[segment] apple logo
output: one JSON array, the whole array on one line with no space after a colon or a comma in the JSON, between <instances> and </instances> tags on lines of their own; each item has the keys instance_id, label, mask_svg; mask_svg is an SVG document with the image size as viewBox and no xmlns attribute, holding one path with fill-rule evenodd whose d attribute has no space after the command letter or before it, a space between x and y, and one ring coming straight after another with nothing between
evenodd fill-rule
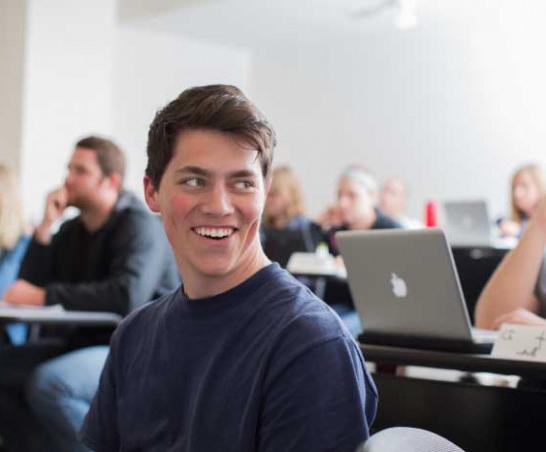
<instances>
[{"instance_id":1,"label":"apple logo","mask_svg":"<svg viewBox=\"0 0 546 452\"><path fill-rule=\"evenodd\" d=\"M398 298L405 298L407 295L407 286L405 281L394 273L391 273L390 284L391 282L392 290L393 294Z\"/></svg>"}]
</instances>

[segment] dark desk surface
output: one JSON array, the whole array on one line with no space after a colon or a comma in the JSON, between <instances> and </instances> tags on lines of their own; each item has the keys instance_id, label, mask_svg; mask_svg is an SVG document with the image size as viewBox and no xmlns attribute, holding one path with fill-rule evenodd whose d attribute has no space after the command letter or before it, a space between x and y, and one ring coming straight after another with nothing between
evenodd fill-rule
<instances>
[{"instance_id":1,"label":"dark desk surface","mask_svg":"<svg viewBox=\"0 0 546 452\"><path fill-rule=\"evenodd\" d=\"M541 384L514 388L495 386L485 386L467 381L449 382L430 379L406 377L383 372L380 368L373 375L379 394L379 403L377 416L373 426L374 431L401 425L427 429L448 438L468 452L518 452L537 449L536 445L544 442L543 431L546 421L546 393ZM384 364L422 366L476 372L480 371L519 375L530 380L544 379L546 375L546 363L535 363L494 358L490 356L433 351L394 347L360 344L367 361Z\"/></svg>"},{"instance_id":2,"label":"dark desk surface","mask_svg":"<svg viewBox=\"0 0 546 452\"><path fill-rule=\"evenodd\" d=\"M398 365L405 365L429 367L475 372L487 372L511 375L517 375L528 378L546 379L546 363L542 363L494 358L489 355L482 355L423 350L408 348L360 344L363 353L367 361Z\"/></svg>"}]
</instances>

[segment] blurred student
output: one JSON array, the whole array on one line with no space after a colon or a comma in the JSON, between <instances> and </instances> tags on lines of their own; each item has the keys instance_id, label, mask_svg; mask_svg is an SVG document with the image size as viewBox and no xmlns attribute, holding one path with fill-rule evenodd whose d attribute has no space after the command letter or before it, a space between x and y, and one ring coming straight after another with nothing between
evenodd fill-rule
<instances>
[{"instance_id":1,"label":"blurred student","mask_svg":"<svg viewBox=\"0 0 546 452\"><path fill-rule=\"evenodd\" d=\"M9 167L0 164L0 299L4 299L4 293L8 286L16 280L22 260L29 244L30 238L23 216L18 190L18 182L16 176ZM16 344L23 343L26 337L26 326L19 324L8 325L4 330L8 337L9 342Z\"/></svg>"},{"instance_id":2,"label":"blurred student","mask_svg":"<svg viewBox=\"0 0 546 452\"><path fill-rule=\"evenodd\" d=\"M335 232L346 230L363 230L401 228L399 223L385 214L377 207L378 193L378 185L376 179L366 170L357 166L351 166L342 173L338 181L337 194L337 202L326 210L319 218L319 222L325 231L330 251L334 255L339 255L335 238ZM351 294L346 281L329 280L327 285L324 297L326 302L338 313L354 336L358 335L362 330L362 325L359 317L355 310Z\"/></svg>"},{"instance_id":3,"label":"blurred student","mask_svg":"<svg viewBox=\"0 0 546 452\"><path fill-rule=\"evenodd\" d=\"M383 213L377 205L378 201L378 184L375 178L366 170L357 166L351 166L342 173L338 181L337 192L337 202L331 206L319 217L318 221L327 232L331 252L335 255L339 254L335 241L335 233L344 230L368 230L379 229L402 228L401 224L389 216Z\"/></svg>"},{"instance_id":4,"label":"blurred student","mask_svg":"<svg viewBox=\"0 0 546 452\"><path fill-rule=\"evenodd\" d=\"M43 306L59 304L69 310L104 311L125 315L138 306L175 288L179 283L176 266L158 219L151 215L144 204L124 188L125 158L120 148L112 141L91 135L79 141L71 155L64 184L47 196L42 223L37 226L22 265L19 279L5 290L5 300L10 303ZM42 447L49 451L83 450L77 434L97 385L100 373L107 355L110 332L99 328L78 328L62 339L69 343L59 346L56 355L75 348L79 349L36 366L43 360L43 355L37 355L31 345L10 352L10 359L0 356L0 362L11 369L20 369L18 381L8 383L0 373L0 431L8 451L33 451L36 447L31 443L39 433L28 434L28 424L37 423L49 436L51 441L42 440ZM63 223L57 233L52 234L52 227L60 219L68 206L79 208L79 215ZM23 391L26 385L30 396L26 404Z\"/></svg>"},{"instance_id":5,"label":"blurred student","mask_svg":"<svg viewBox=\"0 0 546 452\"><path fill-rule=\"evenodd\" d=\"M385 214L401 224L403 228L410 229L416 229L424 227L422 223L419 220L406 216L407 192L407 188L403 179L396 177L391 177L384 181L379 196L379 209Z\"/></svg>"},{"instance_id":6,"label":"blurred student","mask_svg":"<svg viewBox=\"0 0 546 452\"><path fill-rule=\"evenodd\" d=\"M21 263L29 243L30 239L26 228L19 197L18 190L18 183L14 174L7 166L0 164L0 298L3 298L4 293L7 288L17 277Z\"/></svg>"},{"instance_id":7,"label":"blurred student","mask_svg":"<svg viewBox=\"0 0 546 452\"><path fill-rule=\"evenodd\" d=\"M498 329L502 323L512 323L536 325L546 325L546 267L544 262L546 243L546 195L534 209L527 226L515 248L507 254L485 287L478 301L475 314L476 324L479 328Z\"/></svg>"},{"instance_id":8,"label":"blurred student","mask_svg":"<svg viewBox=\"0 0 546 452\"><path fill-rule=\"evenodd\" d=\"M542 196L546 194L546 183L544 175L540 167L536 164L528 164L517 169L512 178L511 185L511 213L510 218L499 221L499 231L501 236L510 237L519 237L525 228L529 219Z\"/></svg>"},{"instance_id":9,"label":"blurred student","mask_svg":"<svg viewBox=\"0 0 546 452\"><path fill-rule=\"evenodd\" d=\"M321 227L305 216L302 191L299 181L291 168L286 165L273 169L271 187L267 196L262 219L262 244L267 256L272 260L277 262L284 267L292 253L297 251L308 252L314 252L321 241L325 240Z\"/></svg>"}]
</instances>

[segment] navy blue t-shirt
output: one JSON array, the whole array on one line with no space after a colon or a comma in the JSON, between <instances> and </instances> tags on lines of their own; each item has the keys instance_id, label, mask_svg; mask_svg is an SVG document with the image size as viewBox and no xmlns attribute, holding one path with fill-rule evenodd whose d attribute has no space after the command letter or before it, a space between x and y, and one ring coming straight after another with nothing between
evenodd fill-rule
<instances>
[{"instance_id":1,"label":"navy blue t-shirt","mask_svg":"<svg viewBox=\"0 0 546 452\"><path fill-rule=\"evenodd\" d=\"M95 451L179 451L192 452L235 451L239 452L318 451L354 452L358 444L365 440L376 412L377 393L359 348L333 311L277 264L271 264L231 290L210 298L188 300L180 289L139 309L120 324L112 339L110 353L101 378L100 385L82 430L84 442Z\"/></svg>"}]
</instances>

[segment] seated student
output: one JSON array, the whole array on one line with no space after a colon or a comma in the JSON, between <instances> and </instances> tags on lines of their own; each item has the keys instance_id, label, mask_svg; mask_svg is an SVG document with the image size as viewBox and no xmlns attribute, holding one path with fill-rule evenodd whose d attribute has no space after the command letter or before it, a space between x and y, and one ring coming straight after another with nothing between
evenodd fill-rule
<instances>
[{"instance_id":1,"label":"seated student","mask_svg":"<svg viewBox=\"0 0 546 452\"><path fill-rule=\"evenodd\" d=\"M318 244L325 240L320 226L312 221L304 215L303 197L300 184L293 170L286 165L273 169L271 186L267 196L262 221L262 228L261 235L263 248L267 256L272 260L278 262L281 266L285 267L291 254L297 251L314 252Z\"/></svg>"},{"instance_id":2,"label":"seated student","mask_svg":"<svg viewBox=\"0 0 546 452\"><path fill-rule=\"evenodd\" d=\"M28 246L30 240L25 223L19 197L16 177L7 166L0 164L0 299L2 299L6 289L17 277L21 262ZM26 340L26 326L19 324L11 324L4 329L10 343L19 344Z\"/></svg>"},{"instance_id":3,"label":"seated student","mask_svg":"<svg viewBox=\"0 0 546 452\"><path fill-rule=\"evenodd\" d=\"M374 177L362 167L356 166L351 166L342 173L338 182L337 203L331 206L319 217L318 221L326 231L330 252L334 255L339 255L335 238L335 233L344 230L356 230L402 228L399 223L382 212L377 206L378 185ZM357 336L362 330L360 319L355 310L351 294L346 282L329 281L325 294L325 300L341 316L353 335Z\"/></svg>"},{"instance_id":4,"label":"seated student","mask_svg":"<svg viewBox=\"0 0 546 452\"><path fill-rule=\"evenodd\" d=\"M520 167L513 175L511 185L511 216L507 219L503 219L499 221L499 232L501 236L508 237L519 237L523 231L534 209L542 196L546 195L546 184L542 170L537 164L531 164Z\"/></svg>"},{"instance_id":5,"label":"seated student","mask_svg":"<svg viewBox=\"0 0 546 452\"><path fill-rule=\"evenodd\" d=\"M374 177L366 170L357 166L351 166L342 173L338 182L337 203L331 206L320 216L318 221L327 232L331 252L335 255L339 254L335 242L334 233L343 230L355 230L378 229L401 228L401 224L383 213L377 206L378 185Z\"/></svg>"},{"instance_id":6,"label":"seated student","mask_svg":"<svg viewBox=\"0 0 546 452\"><path fill-rule=\"evenodd\" d=\"M20 278L5 291L5 300L10 303L41 306L59 304L70 310L106 311L125 315L135 308L179 285L176 265L159 222L134 195L122 189L125 162L123 153L114 143L103 138L91 136L78 141L68 164L68 172L64 184L47 196L43 220L37 227L21 267ZM106 345L98 348L84 348L42 364L30 379L29 402L52 439L51 444L43 443L39 446L49 450L80 450L77 434L87 410L84 401L92 397L108 350ZM30 345L11 352L13 362L6 364L11 370L25 365L14 392L0 376L0 393L3 401L11 397L10 406L0 405L0 431L8 451L17 450L32 451L34 446L25 443L39 434L28 435L29 424L36 422L23 398L23 388L29 379L28 361L43 359L34 357ZM69 348L108 343L110 333L102 329L80 328L69 335ZM79 216L64 222L56 234L51 234L52 225L60 219L67 205L79 208ZM12 415L14 406L18 407L16 416Z\"/></svg>"},{"instance_id":7,"label":"seated student","mask_svg":"<svg viewBox=\"0 0 546 452\"><path fill-rule=\"evenodd\" d=\"M546 267L544 263L544 255L546 244L546 197L543 197L533 212L527 226L516 247L507 254L485 287L478 301L475 312L476 324L479 328L498 329L502 323L515 323L541 325L546 325Z\"/></svg>"},{"instance_id":8,"label":"seated student","mask_svg":"<svg viewBox=\"0 0 546 452\"><path fill-rule=\"evenodd\" d=\"M144 180L146 201L152 210L160 212L184 282L182 287L131 314L115 331L99 388L82 430L85 443L95 451L142 450L216 451L325 451L352 452L367 436L376 408L376 391L360 351L336 315L312 293L264 255L259 240L260 221L270 180L269 172L275 140L273 128L238 88L222 84L188 89L159 112L149 128L148 163Z\"/></svg>"},{"instance_id":9,"label":"seated student","mask_svg":"<svg viewBox=\"0 0 546 452\"><path fill-rule=\"evenodd\" d=\"M407 190L406 185L403 179L396 177L391 177L384 181L379 196L379 208L382 212L401 224L403 228L410 229L418 229L424 227L423 223L418 220L409 217L405 214L407 198Z\"/></svg>"}]
</instances>

